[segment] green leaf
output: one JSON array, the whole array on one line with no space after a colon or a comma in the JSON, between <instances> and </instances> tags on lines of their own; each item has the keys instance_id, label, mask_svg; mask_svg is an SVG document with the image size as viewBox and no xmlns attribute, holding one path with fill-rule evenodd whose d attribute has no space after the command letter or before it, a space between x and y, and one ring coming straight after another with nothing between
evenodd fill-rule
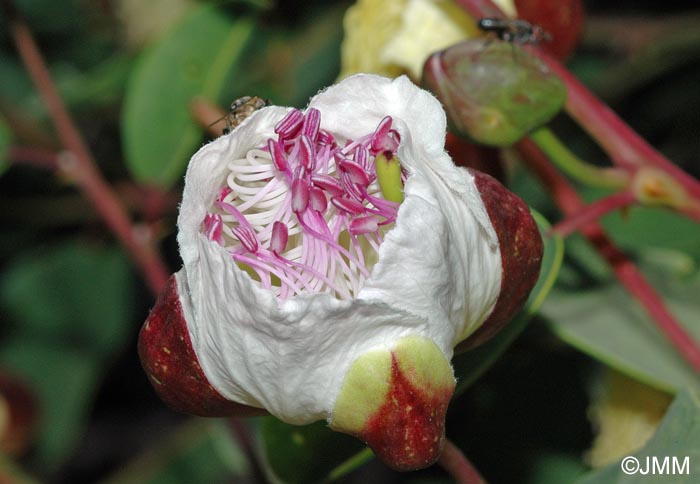
<instances>
[{"instance_id":1,"label":"green leaf","mask_svg":"<svg viewBox=\"0 0 700 484\"><path fill-rule=\"evenodd\" d=\"M561 452L553 451L548 451L533 456L528 476L524 484L559 484L572 482L577 478L584 474L587 469L579 457Z\"/></svg>"},{"instance_id":2,"label":"green leaf","mask_svg":"<svg viewBox=\"0 0 700 484\"><path fill-rule=\"evenodd\" d=\"M312 483L331 479L351 471L364 463L372 454L367 450L363 450L364 446L360 441L347 435L330 430L324 421L305 426L293 426L280 421L273 417L259 418L259 437L263 453L265 468L268 478L274 482L295 483Z\"/></svg>"},{"instance_id":3,"label":"green leaf","mask_svg":"<svg viewBox=\"0 0 700 484\"><path fill-rule=\"evenodd\" d=\"M129 331L130 271L128 262L121 251L74 244L70 244L24 255L16 259L0 280L0 302L7 312L18 324L13 330L13 337L25 340L35 340L58 346L75 349L100 359L105 352L115 347L115 342L123 341Z\"/></svg>"},{"instance_id":4,"label":"green leaf","mask_svg":"<svg viewBox=\"0 0 700 484\"><path fill-rule=\"evenodd\" d=\"M0 176L9 166L9 161L8 157L9 151L12 135L10 128L4 117L0 116Z\"/></svg>"},{"instance_id":5,"label":"green leaf","mask_svg":"<svg viewBox=\"0 0 700 484\"><path fill-rule=\"evenodd\" d=\"M39 481L28 475L21 467L6 456L0 453L0 479L7 480L5 481L14 484L39 484Z\"/></svg>"},{"instance_id":6,"label":"green leaf","mask_svg":"<svg viewBox=\"0 0 700 484\"><path fill-rule=\"evenodd\" d=\"M693 257L696 261L700 261L700 224L679 213L660 207L651 207L635 206L623 212L618 210L610 213L601 218L601 222L606 231L621 248L628 251L636 251L650 247L675 250L684 252ZM584 187L581 194L589 203L613 193L608 190L589 187Z\"/></svg>"},{"instance_id":7,"label":"green leaf","mask_svg":"<svg viewBox=\"0 0 700 484\"><path fill-rule=\"evenodd\" d=\"M228 93L231 99L252 93L270 99L274 105L304 107L311 96L335 81L340 68L340 47L344 33L340 26L347 6L340 5L322 9L316 9L299 25L292 29L280 30L279 25L263 26L256 33L256 41L246 55L245 63L248 68L236 73L230 80L231 89Z\"/></svg>"},{"instance_id":8,"label":"green leaf","mask_svg":"<svg viewBox=\"0 0 700 484\"><path fill-rule=\"evenodd\" d=\"M644 247L655 247L682 251L692 256L696 261L700 261L700 224L678 213L660 208L635 207L623 214L619 211L609 214L601 220L606 230L622 248L637 250Z\"/></svg>"},{"instance_id":9,"label":"green leaf","mask_svg":"<svg viewBox=\"0 0 700 484\"><path fill-rule=\"evenodd\" d=\"M88 69L82 69L54 68L53 74L65 102L73 109L95 109L100 106L115 104L123 95L124 87L133 63L133 57L122 54L114 54Z\"/></svg>"},{"instance_id":10,"label":"green leaf","mask_svg":"<svg viewBox=\"0 0 700 484\"><path fill-rule=\"evenodd\" d=\"M14 339L0 346L0 365L21 376L37 395L41 414L41 421L35 458L37 466L46 469L55 469L78 443L88 419L90 407L99 379L98 368L94 360L87 358L82 352L62 347L54 347L47 343L18 339Z\"/></svg>"},{"instance_id":11,"label":"green leaf","mask_svg":"<svg viewBox=\"0 0 700 484\"><path fill-rule=\"evenodd\" d=\"M74 447L83 431L100 378L111 356L125 345L132 328L128 309L132 298L129 289L131 275L127 259L117 250L69 244L22 255L10 264L0 279L0 309L13 323L4 328L4 337L0 342L0 366L20 376L38 396L42 417L33 458L36 466L49 472L61 464Z\"/></svg>"},{"instance_id":12,"label":"green leaf","mask_svg":"<svg viewBox=\"0 0 700 484\"><path fill-rule=\"evenodd\" d=\"M700 389L700 378L678 354L676 350L660 332L636 299L631 298L625 290L613 281L605 285L586 289L577 288L573 290L554 289L544 304L540 312L547 317L554 332L566 342L619 371L663 391L675 392L683 388ZM662 277L647 266L642 266L650 282L661 294L670 310L697 342L700 335L700 304L697 297L700 292L700 277L680 279L672 274Z\"/></svg>"},{"instance_id":13,"label":"green leaf","mask_svg":"<svg viewBox=\"0 0 700 484\"><path fill-rule=\"evenodd\" d=\"M642 449L632 455L641 466L641 470L650 470L646 475L638 473L626 474L621 467L621 461L600 470L592 472L576 482L576 484L696 484L700 473L700 440L700 394L693 391L683 391L677 396L653 437ZM652 472L654 457L661 465L668 456L669 473L661 474ZM686 456L688 460L688 467L683 468ZM673 463L673 458L677 459L677 467ZM634 466L627 469L634 470Z\"/></svg>"},{"instance_id":14,"label":"green leaf","mask_svg":"<svg viewBox=\"0 0 700 484\"><path fill-rule=\"evenodd\" d=\"M144 53L128 84L122 121L127 166L138 181L169 187L182 176L187 161L195 150L201 137L201 128L196 125L190 113L190 104L198 96L215 102L220 95L228 74L237 63L253 31L253 23L248 19L232 20L212 6L204 6L192 10L167 34Z\"/></svg>"},{"instance_id":15,"label":"green leaf","mask_svg":"<svg viewBox=\"0 0 700 484\"><path fill-rule=\"evenodd\" d=\"M453 358L453 365L458 381L455 392L456 396L461 393L479 378L485 371L493 365L525 328L527 324L540 307L556 280L563 257L563 241L559 238L543 237L544 245L544 254L539 278L524 307L513 320L494 337L483 345ZM550 227L548 223L540 214L532 212L543 235Z\"/></svg>"},{"instance_id":16,"label":"green leaf","mask_svg":"<svg viewBox=\"0 0 700 484\"><path fill-rule=\"evenodd\" d=\"M225 420L195 419L189 421L145 452L124 468L102 483L105 484L170 484L181 483L214 484L224 482L240 482L249 473L248 464L244 455L231 435L231 429Z\"/></svg>"}]
</instances>

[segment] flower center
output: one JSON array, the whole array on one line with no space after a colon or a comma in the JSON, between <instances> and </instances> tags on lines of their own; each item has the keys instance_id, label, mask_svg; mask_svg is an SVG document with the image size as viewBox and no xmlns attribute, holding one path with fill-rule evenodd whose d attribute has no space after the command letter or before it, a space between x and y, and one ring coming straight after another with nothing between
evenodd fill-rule
<instances>
[{"instance_id":1,"label":"flower center","mask_svg":"<svg viewBox=\"0 0 700 484\"><path fill-rule=\"evenodd\" d=\"M381 169L378 180L376 158L380 157L382 165L391 161L398 167L397 149L400 142L399 133L392 128L392 118L388 116L381 121L375 131L355 140L340 140L320 127L320 112L310 107L305 114L298 110L291 110L273 129L278 139L270 138L264 146L247 151L245 157L229 161L227 180L203 222L202 229L206 236L226 248L237 263L265 288L272 290L281 300L302 293L328 292L341 299L351 299L358 293L377 258L377 252L385 234L395 221L399 204L394 196L384 197L381 186L388 186ZM400 185L405 181L405 174L399 169L394 171Z\"/></svg>"}]
</instances>

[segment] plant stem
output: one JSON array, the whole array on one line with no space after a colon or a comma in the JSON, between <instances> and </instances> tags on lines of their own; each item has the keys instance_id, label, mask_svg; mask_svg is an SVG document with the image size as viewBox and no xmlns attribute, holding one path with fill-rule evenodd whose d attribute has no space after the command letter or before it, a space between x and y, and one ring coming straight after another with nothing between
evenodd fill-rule
<instances>
[{"instance_id":1,"label":"plant stem","mask_svg":"<svg viewBox=\"0 0 700 484\"><path fill-rule=\"evenodd\" d=\"M446 438L443 452L437 463L460 484L488 484L477 470L456 445Z\"/></svg>"},{"instance_id":2,"label":"plant stem","mask_svg":"<svg viewBox=\"0 0 700 484\"><path fill-rule=\"evenodd\" d=\"M700 183L652 147L623 121L606 105L588 90L583 84L555 59L540 50L529 47L530 51L541 59L565 84L567 88L567 98L566 107L567 111L603 148L614 163L622 167L635 168L644 165L654 166L666 172L671 176L694 198L700 198Z\"/></svg>"},{"instance_id":3,"label":"plant stem","mask_svg":"<svg viewBox=\"0 0 700 484\"><path fill-rule=\"evenodd\" d=\"M669 311L660 297L637 268L621 250L617 248L597 222L592 222L580 228L581 232L609 264L620 282L631 295L640 302L660 330L677 349L680 354L691 366L696 371L700 370L700 347ZM569 217L586 208L584 202L568 181L552 166L547 157L532 141L526 139L518 143L517 147L523 156L526 163L538 176L549 191L562 212Z\"/></svg>"},{"instance_id":4,"label":"plant stem","mask_svg":"<svg viewBox=\"0 0 700 484\"><path fill-rule=\"evenodd\" d=\"M533 54L540 58L564 83L567 89L566 110L600 145L616 165L633 169L645 165L652 165L664 171L674 178L686 191L691 197L700 199L700 183L673 163L652 147L623 121L607 106L588 90L580 81L555 59L534 46L524 46ZM507 16L490 0L456 0L475 19L494 16L503 18Z\"/></svg>"},{"instance_id":5,"label":"plant stem","mask_svg":"<svg viewBox=\"0 0 700 484\"><path fill-rule=\"evenodd\" d=\"M48 110L63 146L68 150L71 156L65 157L61 167L73 180L90 200L106 224L121 242L141 271L150 288L155 294L159 293L170 273L155 248L151 237L143 237L143 230L139 230L133 225L124 207L109 184L105 180L97 168L94 158L72 120L56 87L30 30L17 13L11 0L0 0L18 51L41 98Z\"/></svg>"},{"instance_id":6,"label":"plant stem","mask_svg":"<svg viewBox=\"0 0 700 484\"><path fill-rule=\"evenodd\" d=\"M369 447L365 447L365 448L352 456L332 470L322 482L325 484L333 482L355 470L365 463L370 461L375 455Z\"/></svg>"},{"instance_id":7,"label":"plant stem","mask_svg":"<svg viewBox=\"0 0 700 484\"><path fill-rule=\"evenodd\" d=\"M627 186L629 182L629 175L624 171L618 168L603 168L592 165L580 159L563 144L549 128L542 127L530 134L530 138L548 157L554 163L571 177L582 183L592 186L615 189L621 189Z\"/></svg>"},{"instance_id":8,"label":"plant stem","mask_svg":"<svg viewBox=\"0 0 700 484\"><path fill-rule=\"evenodd\" d=\"M255 444L246 424L239 418L229 418L229 424L232 432L245 455L247 461L250 466L250 476L254 482L258 482L262 483L266 481L264 473L261 467L255 451Z\"/></svg>"},{"instance_id":9,"label":"plant stem","mask_svg":"<svg viewBox=\"0 0 700 484\"><path fill-rule=\"evenodd\" d=\"M626 191L622 191L603 198L585 206L580 210L567 216L564 220L555 225L550 231L564 238L573 232L582 229L592 222L594 222L600 217L616 209L629 206L636 202L636 198L633 193Z\"/></svg>"},{"instance_id":10,"label":"plant stem","mask_svg":"<svg viewBox=\"0 0 700 484\"><path fill-rule=\"evenodd\" d=\"M28 146L12 146L9 151L8 158L12 164L24 164L32 166L54 170L59 169L59 154L55 153L54 151L43 148L39 148Z\"/></svg>"}]
</instances>

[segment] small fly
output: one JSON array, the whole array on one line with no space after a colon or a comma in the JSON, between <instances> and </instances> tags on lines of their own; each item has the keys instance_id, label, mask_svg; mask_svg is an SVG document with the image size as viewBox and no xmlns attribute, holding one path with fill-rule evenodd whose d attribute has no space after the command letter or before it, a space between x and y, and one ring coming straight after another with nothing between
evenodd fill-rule
<instances>
[{"instance_id":1,"label":"small fly","mask_svg":"<svg viewBox=\"0 0 700 484\"><path fill-rule=\"evenodd\" d=\"M551 40L551 35L539 25L529 23L525 20L519 19L483 18L478 21L478 28L487 33L493 34L499 39L504 41L522 45L527 44L536 45L544 40L548 41Z\"/></svg>"},{"instance_id":2,"label":"small fly","mask_svg":"<svg viewBox=\"0 0 700 484\"><path fill-rule=\"evenodd\" d=\"M269 100L256 96L243 96L233 101L230 106L229 113L225 116L226 126L223 131L224 135L229 133L234 129L239 126L242 122L256 111L262 108L270 105Z\"/></svg>"}]
</instances>

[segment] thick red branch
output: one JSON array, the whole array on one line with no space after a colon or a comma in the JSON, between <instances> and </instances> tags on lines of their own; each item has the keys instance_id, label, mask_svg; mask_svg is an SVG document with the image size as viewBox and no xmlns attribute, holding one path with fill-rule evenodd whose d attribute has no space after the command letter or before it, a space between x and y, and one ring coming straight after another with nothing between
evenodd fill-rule
<instances>
[{"instance_id":1,"label":"thick red branch","mask_svg":"<svg viewBox=\"0 0 700 484\"><path fill-rule=\"evenodd\" d=\"M696 371L700 370L700 347L679 323L666 307L661 298L636 267L622 251L618 249L597 222L592 222L580 228L581 233L589 240L600 254L611 266L617 278L629 293L641 303L660 329ZM585 204L568 180L555 169L541 150L531 140L523 140L517 145L527 164L538 176L564 214L570 216L585 209Z\"/></svg>"},{"instance_id":2,"label":"thick red branch","mask_svg":"<svg viewBox=\"0 0 700 484\"><path fill-rule=\"evenodd\" d=\"M444 448L438 463L443 469L453 477L458 484L488 484L478 471L464 455L458 447L448 439L445 439L445 443Z\"/></svg>"},{"instance_id":3,"label":"thick red branch","mask_svg":"<svg viewBox=\"0 0 700 484\"><path fill-rule=\"evenodd\" d=\"M606 105L591 92L557 60L533 46L527 46L531 53L539 57L565 83L567 90L566 110L602 147L616 165L637 168L643 165L654 166L661 169L675 179L687 192L693 198L700 199L700 183L669 160L647 142ZM475 19L485 17L505 17L504 13L490 0L456 0Z\"/></svg>"},{"instance_id":4,"label":"thick red branch","mask_svg":"<svg viewBox=\"0 0 700 484\"><path fill-rule=\"evenodd\" d=\"M551 232L560 236L565 237L578 230L583 228L590 223L597 221L600 217L617 209L629 206L636 202L636 197L630 191L621 191L601 199L586 206L581 210L567 216L564 220L557 224L552 228Z\"/></svg>"},{"instance_id":5,"label":"thick red branch","mask_svg":"<svg viewBox=\"0 0 700 484\"><path fill-rule=\"evenodd\" d=\"M158 295L168 277L168 271L159 254L155 249L152 240L140 236L115 193L98 170L94 158L74 124L58 92L29 28L16 13L10 0L3 0L2 4L10 30L19 53L41 98L48 110L63 145L72 155L72 160L67 160L61 167L74 181L91 201L105 223L117 237L140 269L153 292Z\"/></svg>"}]
</instances>

